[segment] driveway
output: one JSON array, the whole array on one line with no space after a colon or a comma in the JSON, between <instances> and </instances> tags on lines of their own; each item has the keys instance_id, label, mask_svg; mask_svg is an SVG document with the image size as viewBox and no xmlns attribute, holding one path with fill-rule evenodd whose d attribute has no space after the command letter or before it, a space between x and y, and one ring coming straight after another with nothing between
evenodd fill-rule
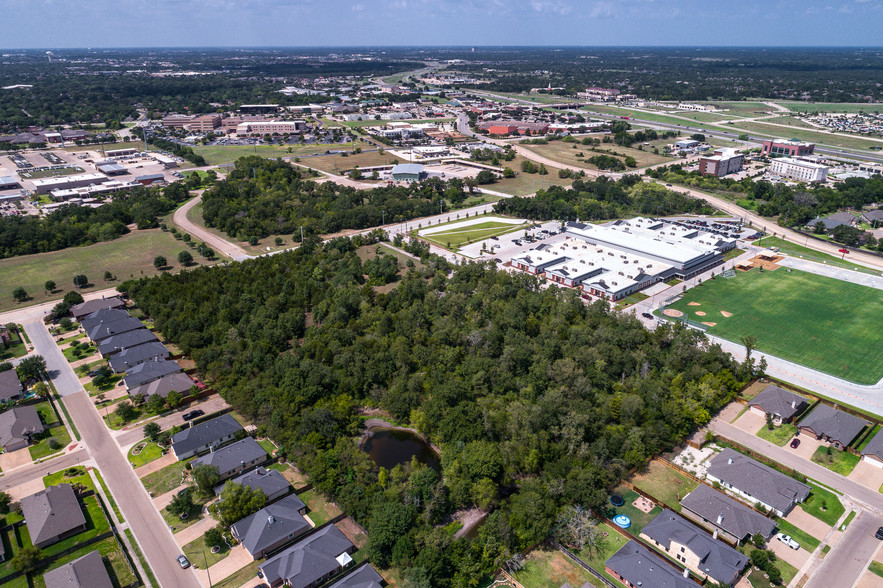
<instances>
[{"instance_id":1,"label":"driveway","mask_svg":"<svg viewBox=\"0 0 883 588\"><path fill-rule=\"evenodd\" d=\"M217 526L218 522L209 516L204 516L202 520L182 530L174 535L175 539L182 548L189 543L203 535L207 531L213 527Z\"/></svg>"},{"instance_id":2,"label":"driveway","mask_svg":"<svg viewBox=\"0 0 883 588\"><path fill-rule=\"evenodd\" d=\"M33 460L30 455L28 447L11 452L5 452L0 455L0 468L4 472L8 472L12 469L26 465L31 464Z\"/></svg>"},{"instance_id":3,"label":"driveway","mask_svg":"<svg viewBox=\"0 0 883 588\"><path fill-rule=\"evenodd\" d=\"M797 550L792 549L774 537L768 543L768 548L776 554L776 556L800 570L803 566L811 557L811 552L806 549L802 546Z\"/></svg>"},{"instance_id":4,"label":"driveway","mask_svg":"<svg viewBox=\"0 0 883 588\"><path fill-rule=\"evenodd\" d=\"M800 445L795 449L787 445L782 448L793 454L799 456L807 461L811 461L811 457L820 446L824 445L828 446L817 439L806 435L801 435L798 437L800 440ZM836 449L831 449L834 451L840 451Z\"/></svg>"},{"instance_id":5,"label":"driveway","mask_svg":"<svg viewBox=\"0 0 883 588\"><path fill-rule=\"evenodd\" d=\"M161 510L169 505L176 494L188 486L188 484L181 484L181 485L170 491L166 493L159 496L153 498L152 501L157 510Z\"/></svg>"},{"instance_id":6,"label":"driveway","mask_svg":"<svg viewBox=\"0 0 883 588\"><path fill-rule=\"evenodd\" d=\"M23 497L31 495L44 489L45 487L42 478L36 478L6 490L12 501L20 501Z\"/></svg>"},{"instance_id":7,"label":"driveway","mask_svg":"<svg viewBox=\"0 0 883 588\"><path fill-rule=\"evenodd\" d=\"M224 559L209 568L209 573L213 582L217 583L233 574L242 568L252 563L253 559L246 549L240 543L232 548L230 554ZM207 577L202 570L197 570L197 574L202 578L206 578L205 584L208 585ZM260 581L256 578L247 584L253 586Z\"/></svg>"},{"instance_id":8,"label":"driveway","mask_svg":"<svg viewBox=\"0 0 883 588\"><path fill-rule=\"evenodd\" d=\"M865 461L860 461L852 472L847 478L871 489L877 491L883 486L883 468L879 468Z\"/></svg>"},{"instance_id":9,"label":"driveway","mask_svg":"<svg viewBox=\"0 0 883 588\"><path fill-rule=\"evenodd\" d=\"M827 524L815 517L805 512L801 507L797 506L785 517L786 521L801 529L817 539L821 541L826 537L827 533L831 530L831 526Z\"/></svg>"},{"instance_id":10,"label":"driveway","mask_svg":"<svg viewBox=\"0 0 883 588\"><path fill-rule=\"evenodd\" d=\"M805 588L817 588L852 587L862 575L867 565L880 546L880 541L875 538L874 534L878 527L883 526L883 517L864 511L856 517L850 525L840 541L828 554L823 561L820 567L805 586ZM873 586L881 586L880 581Z\"/></svg>"},{"instance_id":11,"label":"driveway","mask_svg":"<svg viewBox=\"0 0 883 588\"><path fill-rule=\"evenodd\" d=\"M173 453L169 452L168 454L144 465L134 470L139 479L144 477L149 474L159 470L178 461Z\"/></svg>"},{"instance_id":12,"label":"driveway","mask_svg":"<svg viewBox=\"0 0 883 588\"><path fill-rule=\"evenodd\" d=\"M753 412L749 409L731 424L741 430L753 435L757 433L766 423L765 418Z\"/></svg>"},{"instance_id":13,"label":"driveway","mask_svg":"<svg viewBox=\"0 0 883 588\"><path fill-rule=\"evenodd\" d=\"M135 425L131 425L130 428L112 433L121 447L126 447L134 444L144 438L143 426L149 422L155 422L159 424L162 430L167 430L176 425L185 425L181 414L196 409L202 409L207 415L228 408L229 404L219 395L215 394L204 399L199 402L187 405L168 415L157 419L143 421Z\"/></svg>"}]
</instances>

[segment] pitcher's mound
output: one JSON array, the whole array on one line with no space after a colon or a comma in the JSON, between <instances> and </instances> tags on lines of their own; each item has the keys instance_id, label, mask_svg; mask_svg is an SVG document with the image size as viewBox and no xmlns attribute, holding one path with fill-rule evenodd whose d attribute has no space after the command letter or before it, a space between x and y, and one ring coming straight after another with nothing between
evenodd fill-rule
<instances>
[{"instance_id":1,"label":"pitcher's mound","mask_svg":"<svg viewBox=\"0 0 883 588\"><path fill-rule=\"evenodd\" d=\"M725 311L721 310L723 311L720 311L723 316L728 318L734 315L732 313Z\"/></svg>"},{"instance_id":2,"label":"pitcher's mound","mask_svg":"<svg viewBox=\"0 0 883 588\"><path fill-rule=\"evenodd\" d=\"M701 323L709 327L714 327L718 323L714 322L703 322Z\"/></svg>"},{"instance_id":3,"label":"pitcher's mound","mask_svg":"<svg viewBox=\"0 0 883 588\"><path fill-rule=\"evenodd\" d=\"M694 313L698 316L706 316L706 313L703 311L697 311Z\"/></svg>"},{"instance_id":4,"label":"pitcher's mound","mask_svg":"<svg viewBox=\"0 0 883 588\"><path fill-rule=\"evenodd\" d=\"M662 311L664 315L675 318L682 317L684 313L681 311L673 309L666 309Z\"/></svg>"},{"instance_id":5,"label":"pitcher's mound","mask_svg":"<svg viewBox=\"0 0 883 588\"><path fill-rule=\"evenodd\" d=\"M700 306L701 304L697 302L690 302L689 301L688 306Z\"/></svg>"}]
</instances>

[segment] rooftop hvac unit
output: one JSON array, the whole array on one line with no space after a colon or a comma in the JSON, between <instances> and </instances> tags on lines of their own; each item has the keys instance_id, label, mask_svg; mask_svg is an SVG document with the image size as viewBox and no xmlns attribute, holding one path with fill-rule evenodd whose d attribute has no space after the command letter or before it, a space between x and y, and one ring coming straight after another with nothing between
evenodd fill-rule
<instances>
[{"instance_id":1,"label":"rooftop hvac unit","mask_svg":"<svg viewBox=\"0 0 883 588\"><path fill-rule=\"evenodd\" d=\"M584 264L587 262L584 260L580 260L580 263Z\"/></svg>"},{"instance_id":2,"label":"rooftop hvac unit","mask_svg":"<svg viewBox=\"0 0 883 588\"><path fill-rule=\"evenodd\" d=\"M621 272L618 272L618 275L622 276L623 274L624 276L623 272L619 271Z\"/></svg>"}]
</instances>

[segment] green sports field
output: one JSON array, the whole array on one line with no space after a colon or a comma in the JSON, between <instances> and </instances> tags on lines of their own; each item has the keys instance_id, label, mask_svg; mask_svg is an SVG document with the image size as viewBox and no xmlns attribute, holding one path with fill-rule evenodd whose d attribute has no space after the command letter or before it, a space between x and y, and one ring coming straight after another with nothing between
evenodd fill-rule
<instances>
[{"instance_id":1,"label":"green sports field","mask_svg":"<svg viewBox=\"0 0 883 588\"><path fill-rule=\"evenodd\" d=\"M883 291L864 286L794 270L780 268L774 271L761 271L738 272L735 278L708 280L689 291L669 308L683 312L685 317L697 322L715 323L707 329L710 334L736 342L744 335L756 336L758 350L861 384L874 384L883 376L883 347L879 346L880 318L883 314ZM721 312L733 313L729 318Z\"/></svg>"},{"instance_id":2,"label":"green sports field","mask_svg":"<svg viewBox=\"0 0 883 588\"><path fill-rule=\"evenodd\" d=\"M446 231L422 235L422 237L442 247L447 247L453 250L458 249L461 245L478 241L524 229L527 224L513 224L490 220L478 224L455 226Z\"/></svg>"}]
</instances>

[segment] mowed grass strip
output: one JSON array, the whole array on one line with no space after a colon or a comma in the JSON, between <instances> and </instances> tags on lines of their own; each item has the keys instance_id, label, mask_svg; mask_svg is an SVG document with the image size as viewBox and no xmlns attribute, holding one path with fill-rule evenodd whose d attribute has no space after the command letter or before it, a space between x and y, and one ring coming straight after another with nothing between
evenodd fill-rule
<instances>
[{"instance_id":1,"label":"mowed grass strip","mask_svg":"<svg viewBox=\"0 0 883 588\"><path fill-rule=\"evenodd\" d=\"M465 226L461 228L420 236L443 247L451 246L454 250L463 244L479 241L483 239L489 239L493 236L498 236L524 229L526 225L520 224L515 225L511 224L490 221L488 222Z\"/></svg>"},{"instance_id":2,"label":"mowed grass strip","mask_svg":"<svg viewBox=\"0 0 883 588\"><path fill-rule=\"evenodd\" d=\"M177 259L178 252L191 249L184 243L176 240L171 234L157 229L133 231L133 232L111 241L45 253L14 257L0 260L0 282L4 287L0 292L0 312L23 306L14 304L11 294L14 288L22 285L32 298L27 304L35 304L62 298L66 291L73 290L72 278L75 273L86 275L93 287L81 289L83 293L113 287L127 279L153 276L159 273L153 265L154 258L159 255L166 257L174 272L180 269ZM44 283L50 279L56 282L60 290L49 296L44 293ZM104 271L109 271L116 277L116 281L104 282ZM199 255L194 253L194 259L199 260Z\"/></svg>"},{"instance_id":3,"label":"mowed grass strip","mask_svg":"<svg viewBox=\"0 0 883 588\"><path fill-rule=\"evenodd\" d=\"M738 272L735 278L709 280L687 292L682 299L669 306L694 321L716 323L708 329L708 333L736 342L746 335L757 337L757 351L771 354L861 384L875 384L883 375L883 349L879 345L879 329L875 317L883 316L883 292L873 288L795 270L789 272L781 268L774 271L761 271ZM732 313L730 317L724 316L721 311Z\"/></svg>"}]
</instances>

